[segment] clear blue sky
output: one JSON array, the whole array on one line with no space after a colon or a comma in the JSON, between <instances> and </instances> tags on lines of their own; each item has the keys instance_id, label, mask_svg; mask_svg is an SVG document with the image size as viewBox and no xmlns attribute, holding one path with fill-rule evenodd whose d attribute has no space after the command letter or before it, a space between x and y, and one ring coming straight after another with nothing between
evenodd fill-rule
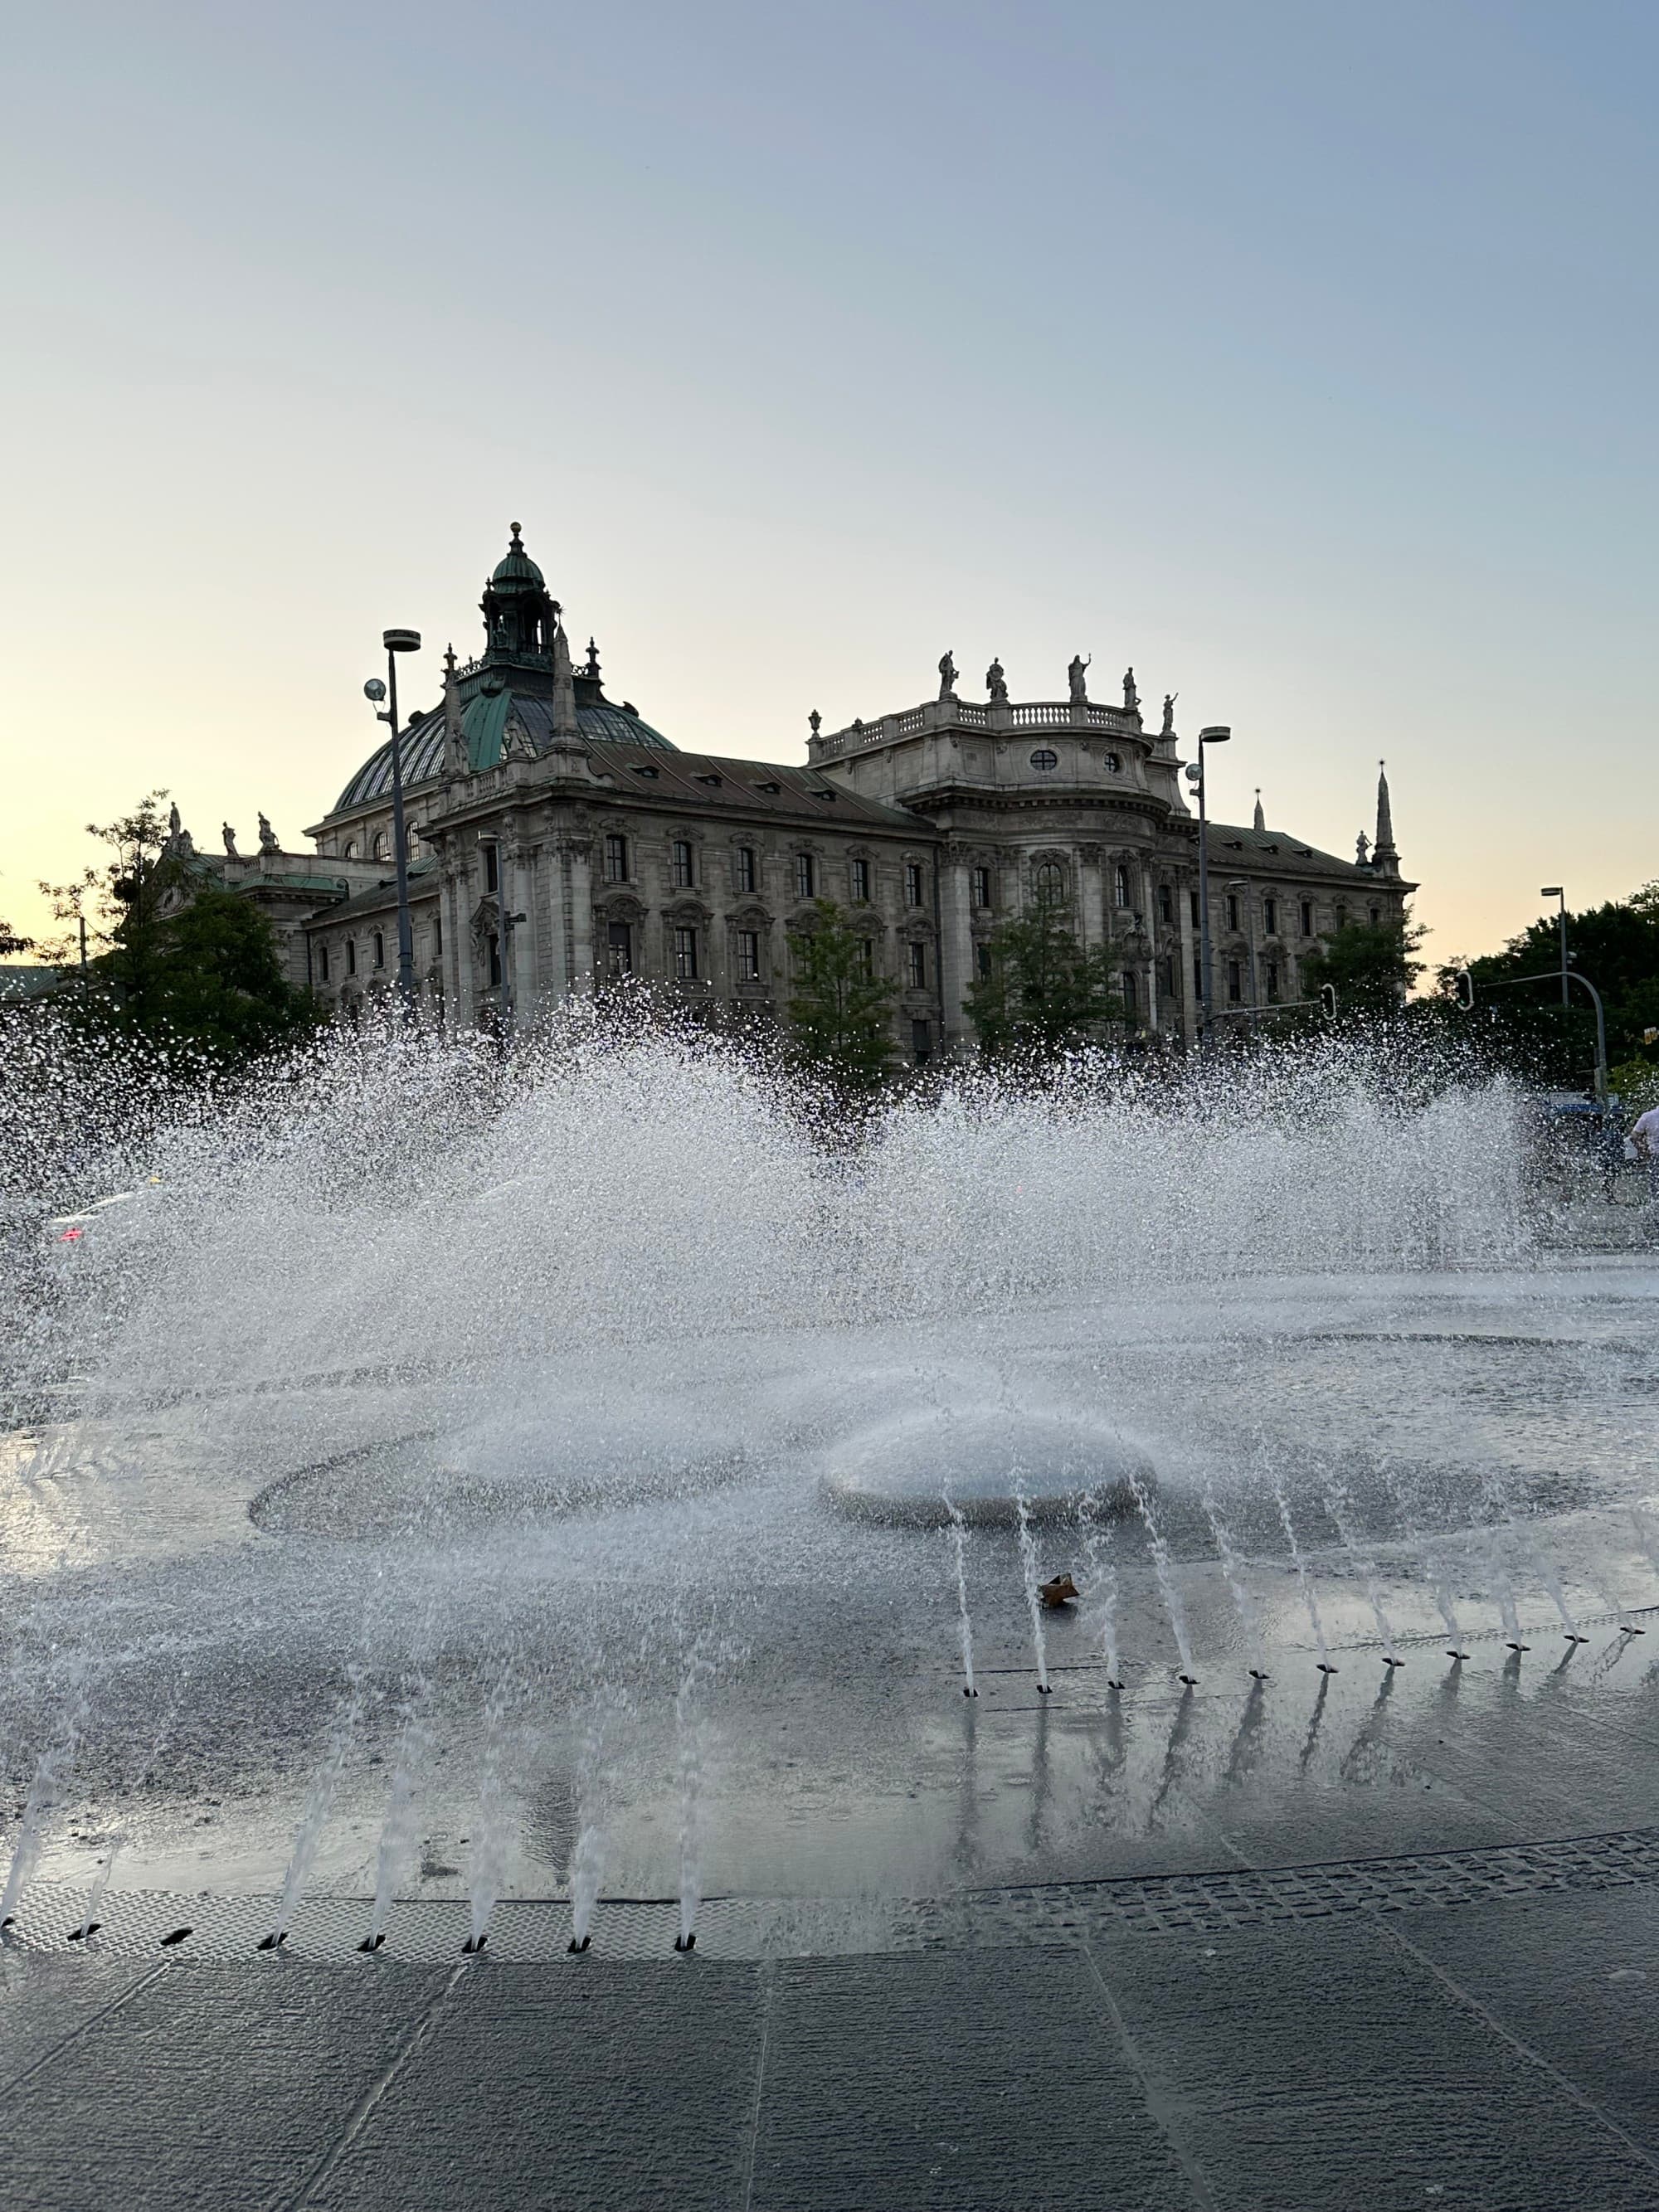
<instances>
[{"instance_id":1,"label":"clear blue sky","mask_svg":"<svg viewBox=\"0 0 1659 2212\"><path fill-rule=\"evenodd\" d=\"M38 921L33 879L79 863L82 823L166 782L204 845L263 805L296 846L376 735L359 689L387 623L425 631L424 704L447 638L472 649L478 588L516 516L580 639L596 632L611 684L683 744L796 758L812 706L833 725L926 696L946 646L973 679L1000 653L1016 696L1054 696L1073 651L1093 652L1103 690L1133 659L1146 696L1178 690L1182 726L1224 718L1237 735L1218 773L1226 811L1243 817L1260 782L1271 822L1346 851L1387 755L1401 847L1437 957L1491 945L1534 914L1545 880L1585 904L1656 875L1653 685L1657 9L1605 0L1029 4L708 4L95 7L67 0L9 30L5 269L5 774L0 913Z\"/></svg>"}]
</instances>

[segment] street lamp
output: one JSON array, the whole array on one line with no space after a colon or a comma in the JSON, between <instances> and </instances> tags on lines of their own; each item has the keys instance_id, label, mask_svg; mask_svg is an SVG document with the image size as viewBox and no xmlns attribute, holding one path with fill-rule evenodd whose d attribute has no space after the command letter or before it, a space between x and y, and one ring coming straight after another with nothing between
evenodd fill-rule
<instances>
[{"instance_id":1,"label":"street lamp","mask_svg":"<svg viewBox=\"0 0 1659 2212\"><path fill-rule=\"evenodd\" d=\"M1570 1004L1568 974L1569 966L1564 886L1540 887L1540 896L1556 896L1559 902L1558 925L1559 939L1562 1001L1564 1007Z\"/></svg>"},{"instance_id":2,"label":"street lamp","mask_svg":"<svg viewBox=\"0 0 1659 2212\"><path fill-rule=\"evenodd\" d=\"M1200 730L1197 762L1187 769L1188 780L1195 788L1199 806L1200 837L1200 908L1202 1033L1207 1040L1212 1020L1212 968L1209 902L1206 793L1205 747L1231 741L1231 731L1227 726L1211 726Z\"/></svg>"},{"instance_id":3,"label":"street lamp","mask_svg":"<svg viewBox=\"0 0 1659 2212\"><path fill-rule=\"evenodd\" d=\"M364 684L365 695L374 702L386 697L386 708L377 709L377 718L390 726L397 899L398 955L398 992L404 1019L412 1017L415 1003L412 937L409 902L405 823L396 671L398 654L419 651L422 641L418 632L404 629L389 629L383 633L383 644L387 654L387 679L385 686L375 678Z\"/></svg>"}]
</instances>

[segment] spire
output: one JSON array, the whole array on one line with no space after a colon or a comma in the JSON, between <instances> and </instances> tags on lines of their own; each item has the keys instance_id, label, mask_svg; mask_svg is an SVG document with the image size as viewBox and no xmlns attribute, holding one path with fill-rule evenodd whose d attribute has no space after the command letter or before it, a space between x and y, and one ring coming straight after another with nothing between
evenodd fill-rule
<instances>
[{"instance_id":1,"label":"spire","mask_svg":"<svg viewBox=\"0 0 1659 2212\"><path fill-rule=\"evenodd\" d=\"M1393 831L1390 797L1384 762L1379 762L1376 836L1372 851L1372 866L1383 874L1399 875L1399 858Z\"/></svg>"},{"instance_id":2,"label":"spire","mask_svg":"<svg viewBox=\"0 0 1659 2212\"><path fill-rule=\"evenodd\" d=\"M467 748L463 732L455 653L452 644L446 648L443 687L444 729L444 774L465 774L470 765Z\"/></svg>"},{"instance_id":3,"label":"spire","mask_svg":"<svg viewBox=\"0 0 1659 2212\"><path fill-rule=\"evenodd\" d=\"M553 678L552 726L555 741L579 738L580 732L575 704L574 684L568 640L562 621L554 620L552 640Z\"/></svg>"},{"instance_id":4,"label":"spire","mask_svg":"<svg viewBox=\"0 0 1659 2212\"><path fill-rule=\"evenodd\" d=\"M1261 789L1258 786L1255 790L1255 800L1253 825L1256 831L1265 831L1267 825L1261 800Z\"/></svg>"}]
</instances>

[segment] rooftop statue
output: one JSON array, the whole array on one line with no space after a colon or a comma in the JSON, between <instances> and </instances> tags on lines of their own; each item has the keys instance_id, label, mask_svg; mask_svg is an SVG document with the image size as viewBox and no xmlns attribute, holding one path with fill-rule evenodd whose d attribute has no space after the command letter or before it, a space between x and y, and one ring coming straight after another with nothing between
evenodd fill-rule
<instances>
[{"instance_id":1,"label":"rooftop statue","mask_svg":"<svg viewBox=\"0 0 1659 2212\"><path fill-rule=\"evenodd\" d=\"M999 658L994 657L986 674L986 684L990 701L994 703L1004 703L1007 702L1008 694L1005 672Z\"/></svg>"},{"instance_id":2,"label":"rooftop statue","mask_svg":"<svg viewBox=\"0 0 1659 2212\"><path fill-rule=\"evenodd\" d=\"M234 859L240 858L235 842L235 833L232 826L226 821L222 825L222 835L225 850L228 856Z\"/></svg>"},{"instance_id":3,"label":"rooftop statue","mask_svg":"<svg viewBox=\"0 0 1659 2212\"><path fill-rule=\"evenodd\" d=\"M1135 682L1133 668L1131 666L1126 670L1123 680L1123 702L1124 711L1129 713L1139 713L1139 699Z\"/></svg>"},{"instance_id":4,"label":"rooftop statue","mask_svg":"<svg viewBox=\"0 0 1659 2212\"><path fill-rule=\"evenodd\" d=\"M1172 693L1164 695L1161 734L1166 737L1174 736L1174 708L1178 694Z\"/></svg>"},{"instance_id":5,"label":"rooftop statue","mask_svg":"<svg viewBox=\"0 0 1659 2212\"><path fill-rule=\"evenodd\" d=\"M1074 704L1086 703L1086 671L1091 661L1091 657L1074 656L1067 667L1070 701Z\"/></svg>"},{"instance_id":6,"label":"rooftop statue","mask_svg":"<svg viewBox=\"0 0 1659 2212\"><path fill-rule=\"evenodd\" d=\"M951 652L947 650L938 663L940 682L939 697L942 701L954 696L957 672Z\"/></svg>"},{"instance_id":7,"label":"rooftop statue","mask_svg":"<svg viewBox=\"0 0 1659 2212\"><path fill-rule=\"evenodd\" d=\"M262 811L258 815L259 848L262 854L275 854L281 850L276 835L265 814Z\"/></svg>"},{"instance_id":8,"label":"rooftop statue","mask_svg":"<svg viewBox=\"0 0 1659 2212\"><path fill-rule=\"evenodd\" d=\"M1364 868L1369 865L1370 840L1363 830L1358 836L1356 842L1356 865Z\"/></svg>"}]
</instances>

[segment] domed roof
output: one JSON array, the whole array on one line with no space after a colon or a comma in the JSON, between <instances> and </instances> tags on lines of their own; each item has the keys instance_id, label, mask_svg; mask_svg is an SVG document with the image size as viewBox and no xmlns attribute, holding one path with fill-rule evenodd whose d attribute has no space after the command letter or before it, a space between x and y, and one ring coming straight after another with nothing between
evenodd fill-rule
<instances>
[{"instance_id":1,"label":"domed roof","mask_svg":"<svg viewBox=\"0 0 1659 2212\"><path fill-rule=\"evenodd\" d=\"M554 740L551 700L542 695L514 691L500 684L475 693L463 710L462 728L471 767L477 771L499 763L509 718L517 720L535 753L549 750ZM644 721L629 705L619 706L601 697L576 701L579 734L584 741L677 750L672 741ZM442 768L445 720L441 706L413 719L401 738L404 790L435 780ZM387 797L391 791L390 740L382 744L349 782L331 811L337 813Z\"/></svg>"},{"instance_id":2,"label":"domed roof","mask_svg":"<svg viewBox=\"0 0 1659 2212\"><path fill-rule=\"evenodd\" d=\"M520 541L521 525L515 520L510 525L511 540L507 552L495 568L489 580L490 587L497 591L539 591L544 589L544 578L542 571L525 551Z\"/></svg>"}]
</instances>

